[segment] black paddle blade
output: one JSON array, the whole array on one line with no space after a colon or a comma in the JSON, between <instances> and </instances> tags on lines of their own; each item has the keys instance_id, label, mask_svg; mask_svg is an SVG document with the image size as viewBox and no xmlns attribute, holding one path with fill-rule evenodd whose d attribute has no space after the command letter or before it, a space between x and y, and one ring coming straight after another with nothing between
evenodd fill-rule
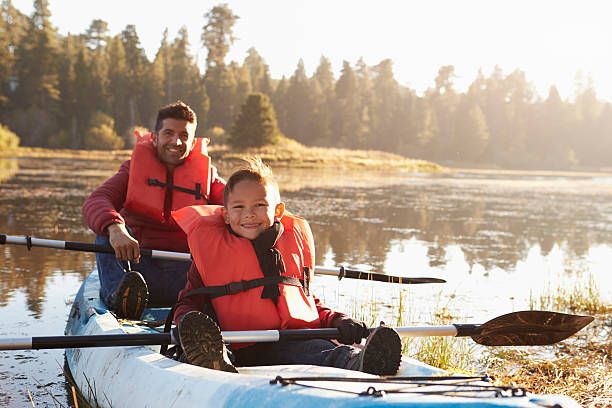
<instances>
[{"instance_id":1,"label":"black paddle blade","mask_svg":"<svg viewBox=\"0 0 612 408\"><path fill-rule=\"evenodd\" d=\"M403 284L417 284L440 283L447 283L444 279L425 277L404 277L394 276L377 273L366 272L342 268L338 275L340 280L344 277L355 279L371 280L390 283Z\"/></svg>"},{"instance_id":2,"label":"black paddle blade","mask_svg":"<svg viewBox=\"0 0 612 408\"><path fill-rule=\"evenodd\" d=\"M568 338L579 331L595 319L590 316L583 316L545 311L521 311L503 315L482 324L471 337L477 343L488 346L503 346L550 345Z\"/></svg>"}]
</instances>

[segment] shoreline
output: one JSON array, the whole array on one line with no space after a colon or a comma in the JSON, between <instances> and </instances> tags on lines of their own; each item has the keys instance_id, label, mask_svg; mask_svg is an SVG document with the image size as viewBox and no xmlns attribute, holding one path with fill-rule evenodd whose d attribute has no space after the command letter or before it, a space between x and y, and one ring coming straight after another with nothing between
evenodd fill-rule
<instances>
[{"instance_id":1,"label":"shoreline","mask_svg":"<svg viewBox=\"0 0 612 408\"><path fill-rule=\"evenodd\" d=\"M230 168L238 163L242 157L249 155L258 155L272 167L318 168L343 169L399 169L413 173L440 173L447 170L436 163L424 160L407 158L392 153L370 150L355 150L332 148L306 147L296 142L288 140L277 146L266 146L261 148L239 151L230 149L227 145L210 146L208 152L216 167ZM113 150L84 150L56 149L36 147L20 147L15 150L0 152L0 158L67 159L100 160L128 160L131 155L131 149Z\"/></svg>"},{"instance_id":2,"label":"shoreline","mask_svg":"<svg viewBox=\"0 0 612 408\"><path fill-rule=\"evenodd\" d=\"M465 163L455 167L451 164L440 163L419 159L407 158L396 154L371 150L357 150L315 147L306 147L294 141L289 141L278 146L268 146L256 149L232 150L226 145L210 146L209 154L217 168L230 169L238 164L241 157L248 155L258 155L273 168L298 168L305 169L312 168L353 170L400 171L410 173L422 173L437 174L460 173L486 176L491 174L514 176L526 175L540 177L571 177L612 178L612 168L596 169L590 168L569 170L555 169L507 169L494 167L482 168ZM0 151L0 159L26 158L41 159L123 160L128 160L131 155L131 149L111 150L80 150L33 147L19 147L15 150Z\"/></svg>"}]
</instances>

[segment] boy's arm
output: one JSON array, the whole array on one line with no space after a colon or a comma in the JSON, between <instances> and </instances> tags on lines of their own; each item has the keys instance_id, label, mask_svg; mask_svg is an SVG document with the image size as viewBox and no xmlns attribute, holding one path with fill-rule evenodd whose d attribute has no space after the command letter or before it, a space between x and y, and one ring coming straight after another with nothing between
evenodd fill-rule
<instances>
[{"instance_id":1,"label":"boy's arm","mask_svg":"<svg viewBox=\"0 0 612 408\"><path fill-rule=\"evenodd\" d=\"M207 312L205 310L206 306L209 302L208 296L203 294L197 295L193 295L188 297L182 298L183 296L196 289L204 287L200 274L195 264L193 261L187 275L187 281L185 286L179 293L174 314L174 321L178 326L178 323L184 314L191 311Z\"/></svg>"},{"instance_id":2,"label":"boy's arm","mask_svg":"<svg viewBox=\"0 0 612 408\"><path fill-rule=\"evenodd\" d=\"M333 327L332 322L335 318L346 317L344 313L333 311L328 307L322 304L322 302L315 296L313 296L319 317L322 328L328 328Z\"/></svg>"},{"instance_id":3,"label":"boy's arm","mask_svg":"<svg viewBox=\"0 0 612 408\"><path fill-rule=\"evenodd\" d=\"M313 296L315 301L321 324L321 327L330 328L328 327L338 328L340 336L336 339L343 344L351 344L360 343L362 339L368 337L369 331L366 324L360 320L354 319L343 313L333 311L327 307L324 306L317 297Z\"/></svg>"},{"instance_id":4,"label":"boy's arm","mask_svg":"<svg viewBox=\"0 0 612 408\"><path fill-rule=\"evenodd\" d=\"M92 192L85 201L83 205L82 212L85 220L92 231L98 235L107 235L105 230L109 225L114 223L125 224L125 220L119 213L126 198L129 175L129 161L125 161L120 167L117 173L106 181Z\"/></svg>"}]
</instances>

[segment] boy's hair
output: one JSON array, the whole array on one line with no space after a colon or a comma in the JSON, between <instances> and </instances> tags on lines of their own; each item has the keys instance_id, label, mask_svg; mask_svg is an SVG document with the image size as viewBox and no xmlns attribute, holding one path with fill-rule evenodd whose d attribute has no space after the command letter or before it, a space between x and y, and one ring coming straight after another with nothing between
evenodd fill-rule
<instances>
[{"instance_id":1,"label":"boy's hair","mask_svg":"<svg viewBox=\"0 0 612 408\"><path fill-rule=\"evenodd\" d=\"M237 184L242 181L254 181L265 187L270 187L271 188L277 202L280 202L280 196L278 184L274 178L271 168L263 162L259 156L243 157L243 162L240 166L229 178L224 189L223 201L226 206L229 195Z\"/></svg>"},{"instance_id":2,"label":"boy's hair","mask_svg":"<svg viewBox=\"0 0 612 408\"><path fill-rule=\"evenodd\" d=\"M157 116L155 128L155 132L157 132L162 128L164 119L171 118L176 119L185 120L189 123L193 123L197 125L197 116L193 110L180 100L176 102L165 106L159 109Z\"/></svg>"}]
</instances>

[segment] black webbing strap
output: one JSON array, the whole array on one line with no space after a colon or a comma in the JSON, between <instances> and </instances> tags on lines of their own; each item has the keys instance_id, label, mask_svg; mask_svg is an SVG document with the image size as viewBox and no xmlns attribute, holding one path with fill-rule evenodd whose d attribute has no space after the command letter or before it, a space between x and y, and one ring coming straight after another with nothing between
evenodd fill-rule
<instances>
[{"instance_id":1,"label":"black webbing strap","mask_svg":"<svg viewBox=\"0 0 612 408\"><path fill-rule=\"evenodd\" d=\"M158 186L161 187L165 187L186 193L194 195L196 200L205 199L208 203L208 197L202 192L200 183L195 183L195 190L177 186L172 183L173 182L168 183L164 183L156 179L148 178L148 185Z\"/></svg>"},{"instance_id":2,"label":"black webbing strap","mask_svg":"<svg viewBox=\"0 0 612 408\"><path fill-rule=\"evenodd\" d=\"M166 319L163 331L165 333L170 333L171 328L173 319L174 319L174 314L178 301L171 308L166 318ZM160 354L167 356L168 346L168 345L163 344L165 345L161 345L160 350ZM182 296L181 299L185 297L187 296Z\"/></svg>"},{"instance_id":3,"label":"black webbing strap","mask_svg":"<svg viewBox=\"0 0 612 408\"><path fill-rule=\"evenodd\" d=\"M267 285L280 284L285 284L302 287L307 291L307 284L305 280L299 279L294 277L280 276L274 277L266 277L249 280L244 280L235 282L231 282L225 285L213 286L208 286L196 289L188 293L185 297L198 294L203 294L207 295L211 298L213 298L245 292L254 288Z\"/></svg>"}]
</instances>

